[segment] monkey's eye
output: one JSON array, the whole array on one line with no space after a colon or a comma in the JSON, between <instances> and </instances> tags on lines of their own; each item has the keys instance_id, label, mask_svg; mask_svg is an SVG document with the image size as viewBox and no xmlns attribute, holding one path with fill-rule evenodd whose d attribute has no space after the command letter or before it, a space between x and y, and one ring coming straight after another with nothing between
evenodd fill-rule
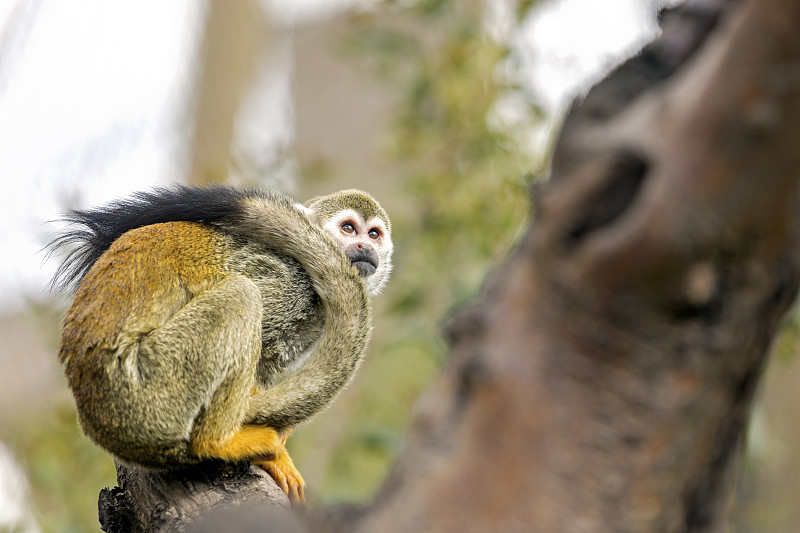
<instances>
[{"instance_id":1,"label":"monkey's eye","mask_svg":"<svg viewBox=\"0 0 800 533\"><path fill-rule=\"evenodd\" d=\"M369 230L368 234L371 239L376 239L380 238L381 234L380 232L377 228L373 228Z\"/></svg>"},{"instance_id":2,"label":"monkey's eye","mask_svg":"<svg viewBox=\"0 0 800 533\"><path fill-rule=\"evenodd\" d=\"M354 234L356 231L354 225L350 222L346 222L341 225L341 230L345 233L350 234Z\"/></svg>"}]
</instances>

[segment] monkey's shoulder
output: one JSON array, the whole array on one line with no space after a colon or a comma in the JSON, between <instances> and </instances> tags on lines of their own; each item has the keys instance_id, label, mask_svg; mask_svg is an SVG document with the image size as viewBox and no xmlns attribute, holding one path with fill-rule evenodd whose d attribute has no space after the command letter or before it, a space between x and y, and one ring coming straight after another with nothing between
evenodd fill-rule
<instances>
[{"instance_id":1,"label":"monkey's shoulder","mask_svg":"<svg viewBox=\"0 0 800 533\"><path fill-rule=\"evenodd\" d=\"M304 320L309 314L316 318L320 315L319 300L307 271L297 260L284 253L277 247L254 241L238 238L234 238L229 241L226 268L231 273L245 276L252 280L260 292L266 307L270 307L272 316L298 318Z\"/></svg>"},{"instance_id":2,"label":"monkey's shoulder","mask_svg":"<svg viewBox=\"0 0 800 533\"><path fill-rule=\"evenodd\" d=\"M312 345L321 335L324 324L324 311L309 274L297 260L282 252L280 248L251 240L237 238L232 241L228 270L233 273L245 276L252 281L260 293L264 309L262 321L262 348L264 356L260 362L259 373L264 383L269 382L270 377L278 373Z\"/></svg>"}]
</instances>

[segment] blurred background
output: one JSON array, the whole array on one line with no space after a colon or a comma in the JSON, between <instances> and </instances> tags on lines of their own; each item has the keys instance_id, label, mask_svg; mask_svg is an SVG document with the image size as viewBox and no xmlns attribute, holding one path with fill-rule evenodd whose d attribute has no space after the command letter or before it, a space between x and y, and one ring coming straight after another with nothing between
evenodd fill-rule
<instances>
[{"instance_id":1,"label":"blurred background","mask_svg":"<svg viewBox=\"0 0 800 533\"><path fill-rule=\"evenodd\" d=\"M56 356L60 319L70 300L45 290L58 262L41 251L61 226L55 221L64 210L101 204L145 188L173 183L224 182L285 189L300 199L350 186L373 192L393 218L396 272L385 293L376 299L376 332L367 362L351 386L329 411L298 429L290 442L291 455L306 479L313 504L367 501L383 480L402 443L417 398L447 357L440 330L449 315L476 293L484 276L511 248L529 216L528 188L542 173L552 132L567 105L612 67L657 34L656 13L666 2L659 0L249 0L104 1L0 0L0 227L0 528L0 532L96 532L98 490L115 484L113 461L82 437ZM757 405L732 505L732 532L797 532L800 485L800 322L793 316L780 338Z\"/></svg>"}]
</instances>

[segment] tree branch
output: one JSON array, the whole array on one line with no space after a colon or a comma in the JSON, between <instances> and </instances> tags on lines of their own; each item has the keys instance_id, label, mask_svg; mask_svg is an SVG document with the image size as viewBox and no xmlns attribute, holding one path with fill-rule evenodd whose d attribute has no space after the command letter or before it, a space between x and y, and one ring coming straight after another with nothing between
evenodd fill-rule
<instances>
[{"instance_id":1,"label":"tree branch","mask_svg":"<svg viewBox=\"0 0 800 533\"><path fill-rule=\"evenodd\" d=\"M214 520L218 513L234 508L265 506L269 508L288 508L289 500L266 472L245 462L237 464L209 461L188 469L163 472L128 466L117 463L117 487L101 491L99 499L99 516L102 530L108 533L138 533L181 532L194 525L200 529L207 520ZM269 526L268 520L263 526Z\"/></svg>"}]
</instances>

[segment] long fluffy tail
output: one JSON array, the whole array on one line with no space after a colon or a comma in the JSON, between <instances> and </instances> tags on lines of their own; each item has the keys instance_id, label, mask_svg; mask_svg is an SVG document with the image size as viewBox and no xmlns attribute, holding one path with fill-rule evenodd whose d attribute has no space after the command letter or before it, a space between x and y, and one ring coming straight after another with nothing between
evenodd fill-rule
<instances>
[{"instance_id":1,"label":"long fluffy tail","mask_svg":"<svg viewBox=\"0 0 800 533\"><path fill-rule=\"evenodd\" d=\"M362 362L372 330L371 309L364 282L331 236L307 218L287 197L277 195L272 198L253 198L242 201L242 213L231 230L246 232L249 238L275 244L276 248L296 259L308 272L325 309L325 329L316 349L303 366L294 374L275 386L254 396L248 414L248 423L266 424L279 429L294 426L325 408L346 385Z\"/></svg>"}]
</instances>

